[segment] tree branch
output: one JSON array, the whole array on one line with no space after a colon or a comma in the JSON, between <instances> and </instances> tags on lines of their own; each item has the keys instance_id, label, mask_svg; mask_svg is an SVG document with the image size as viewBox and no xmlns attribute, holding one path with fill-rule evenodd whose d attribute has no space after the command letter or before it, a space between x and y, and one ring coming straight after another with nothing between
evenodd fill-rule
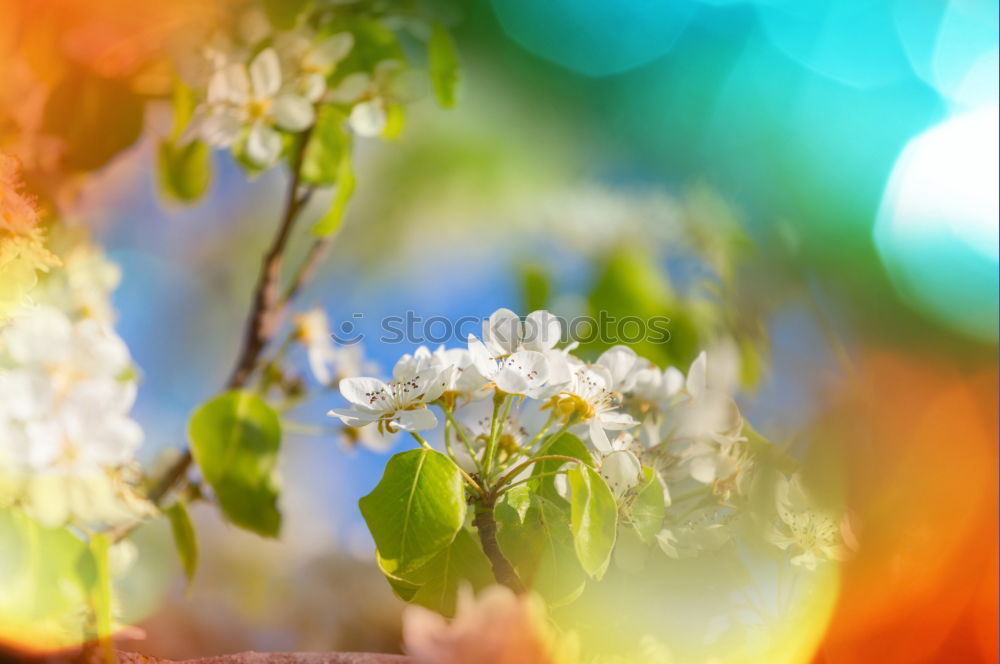
<instances>
[{"instance_id":1,"label":"tree branch","mask_svg":"<svg viewBox=\"0 0 1000 664\"><path fill-rule=\"evenodd\" d=\"M240 351L230 376L226 383L226 389L237 389L244 386L256 367L261 353L279 329L286 303L297 291L308 277L300 272L293 282L294 288L287 297L282 297L280 291L280 279L284 253L300 211L310 198L311 189L300 195L301 167L311 130L305 130L290 160L290 177L284 210L277 230L264 256L253 294L252 306L246 322ZM186 474L193 460L190 449L186 450L150 489L148 498L157 505L166 495Z\"/></svg>"},{"instance_id":2,"label":"tree branch","mask_svg":"<svg viewBox=\"0 0 1000 664\"><path fill-rule=\"evenodd\" d=\"M496 499L491 493L489 496L475 503L476 507L473 525L476 529L484 552L490 561L494 577L498 582L519 594L526 592L526 588L510 562L501 551L496 538L497 524L493 513Z\"/></svg>"}]
</instances>

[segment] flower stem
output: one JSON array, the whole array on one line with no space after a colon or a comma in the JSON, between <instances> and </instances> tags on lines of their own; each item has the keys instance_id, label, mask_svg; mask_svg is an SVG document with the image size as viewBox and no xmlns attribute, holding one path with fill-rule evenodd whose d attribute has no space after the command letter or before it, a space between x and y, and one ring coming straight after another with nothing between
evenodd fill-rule
<instances>
[{"instance_id":1,"label":"flower stem","mask_svg":"<svg viewBox=\"0 0 1000 664\"><path fill-rule=\"evenodd\" d=\"M506 484L526 468L535 463L543 461L555 460L559 460L567 462L582 463L580 459L573 457L561 455L546 455L532 458L520 464L512 469L507 473L498 481L493 490L498 492Z\"/></svg>"},{"instance_id":2,"label":"flower stem","mask_svg":"<svg viewBox=\"0 0 1000 664\"><path fill-rule=\"evenodd\" d=\"M453 414L450 409L446 407L442 407L447 422L453 427L457 434L459 439L463 444L479 471L482 472L482 468L472 445L461 426L455 420Z\"/></svg>"},{"instance_id":3,"label":"flower stem","mask_svg":"<svg viewBox=\"0 0 1000 664\"><path fill-rule=\"evenodd\" d=\"M484 476L489 478L492 467L493 457L495 456L499 430L502 429L502 423L499 427L497 423L505 419L510 407L511 401L511 396L498 392L494 397L494 404L490 430L490 436L484 451L482 467ZM501 419L501 404L505 404L503 411L503 418Z\"/></svg>"}]
</instances>

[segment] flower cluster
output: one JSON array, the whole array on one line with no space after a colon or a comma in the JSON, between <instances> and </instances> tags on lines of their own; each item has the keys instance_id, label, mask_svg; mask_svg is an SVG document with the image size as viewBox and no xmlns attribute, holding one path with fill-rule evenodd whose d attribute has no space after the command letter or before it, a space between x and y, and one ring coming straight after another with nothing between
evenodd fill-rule
<instances>
[{"instance_id":1,"label":"flower cluster","mask_svg":"<svg viewBox=\"0 0 1000 664\"><path fill-rule=\"evenodd\" d=\"M191 72L188 78L199 99L183 140L198 138L215 147L231 149L236 157L252 169L265 169L275 164L293 137L319 124L325 111L356 135L370 137L387 134L401 102L420 93L426 86L421 76L412 73L393 29L403 21L360 7L351 12L306 11L293 25L274 24L261 10L249 11L234 31L230 25L210 36L200 51L200 62L182 62L180 68ZM418 22L416 33L429 32L429 26ZM414 16L406 16L410 24L417 20Z\"/></svg>"},{"instance_id":2,"label":"flower cluster","mask_svg":"<svg viewBox=\"0 0 1000 664\"><path fill-rule=\"evenodd\" d=\"M443 443L448 453L468 475L489 478L491 469L508 468L514 461L537 458L564 432L586 441L595 466L606 482L624 514L648 482L650 471L660 478L668 511L656 539L667 555L679 557L716 549L731 541L748 500L757 460L738 407L730 395L733 372L725 361L710 365L707 353L699 354L686 373L674 367L659 368L624 345L610 348L590 363L574 355L575 345L557 349L561 331L558 320L547 311L536 311L523 319L508 309L499 309L484 323L482 339L470 335L466 348L428 350L425 346L399 359L389 380L357 376L340 379L339 388L349 407L329 411L349 427L372 430L375 449L387 449L395 432L409 432L424 444L422 433L437 429L442 413L445 421ZM783 538L771 540L782 550L794 545L808 556L833 557L832 533L812 517L798 516L793 506L780 509ZM565 476L555 477L555 489L566 495Z\"/></svg>"},{"instance_id":3,"label":"flower cluster","mask_svg":"<svg viewBox=\"0 0 1000 664\"><path fill-rule=\"evenodd\" d=\"M18 308L7 323L0 325L0 504L19 504L41 523L52 527L69 523L92 528L115 525L138 519L150 512L150 506L138 496L130 483L136 473L135 454L144 434L129 414L136 395L137 378L128 349L112 328L108 295L117 279L117 268L90 244L66 236L64 268L50 272L31 292L32 301Z\"/></svg>"}]
</instances>

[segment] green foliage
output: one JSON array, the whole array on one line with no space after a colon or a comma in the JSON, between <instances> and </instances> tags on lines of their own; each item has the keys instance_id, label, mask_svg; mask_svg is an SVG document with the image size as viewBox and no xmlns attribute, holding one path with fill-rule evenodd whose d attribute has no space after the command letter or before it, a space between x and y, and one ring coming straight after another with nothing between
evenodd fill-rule
<instances>
[{"instance_id":1,"label":"green foliage","mask_svg":"<svg viewBox=\"0 0 1000 664\"><path fill-rule=\"evenodd\" d=\"M666 512L666 507L663 483L657 474L651 468L643 466L644 483L637 487L635 496L627 508L628 519L641 540L645 543L652 543L661 529Z\"/></svg>"},{"instance_id":2,"label":"green foliage","mask_svg":"<svg viewBox=\"0 0 1000 664\"><path fill-rule=\"evenodd\" d=\"M283 30L294 28L300 17L311 3L311 0L263 0L263 8L268 18L274 27Z\"/></svg>"},{"instance_id":3,"label":"green foliage","mask_svg":"<svg viewBox=\"0 0 1000 664\"><path fill-rule=\"evenodd\" d=\"M459 66L455 46L449 33L443 26L436 24L427 45L428 49L428 62L432 85L439 104L445 108L452 108L456 104L457 88L459 77Z\"/></svg>"},{"instance_id":4,"label":"green foliage","mask_svg":"<svg viewBox=\"0 0 1000 664\"><path fill-rule=\"evenodd\" d=\"M589 466L576 466L568 471L567 478L571 493L571 524L576 552L585 571L592 577L600 579L607 569L615 543L617 527L617 504L611 491L599 473Z\"/></svg>"},{"instance_id":5,"label":"green foliage","mask_svg":"<svg viewBox=\"0 0 1000 664\"><path fill-rule=\"evenodd\" d=\"M524 309L530 312L547 308L550 300L552 288L551 277L543 264L533 262L522 265L520 271L521 290L524 303Z\"/></svg>"},{"instance_id":6,"label":"green foliage","mask_svg":"<svg viewBox=\"0 0 1000 664\"><path fill-rule=\"evenodd\" d=\"M347 57L339 63L331 78L331 82L335 85L352 73L364 72L369 73L373 72L377 64L386 60L395 60L406 63L406 58L395 33L377 20L355 16L344 16L334 21L328 29L330 34L346 31L354 35L354 45Z\"/></svg>"},{"instance_id":7,"label":"green foliage","mask_svg":"<svg viewBox=\"0 0 1000 664\"><path fill-rule=\"evenodd\" d=\"M501 550L514 566L520 578L551 605L567 604L577 598L586 585L587 576L576 554L567 506L558 504L535 493L526 492L509 503L512 489L497 507L495 514L499 524L498 540ZM524 509L525 495L528 503Z\"/></svg>"},{"instance_id":8,"label":"green foliage","mask_svg":"<svg viewBox=\"0 0 1000 664\"><path fill-rule=\"evenodd\" d=\"M179 501L164 510L164 514L168 517L176 549L189 586L193 579L198 565L198 546L196 534L189 514L184 503Z\"/></svg>"},{"instance_id":9,"label":"green foliage","mask_svg":"<svg viewBox=\"0 0 1000 664\"><path fill-rule=\"evenodd\" d=\"M143 100L131 90L126 82L101 77L87 70L79 69L67 73L51 92L43 112L43 130L63 140L64 146L61 166L70 171L90 171L99 169L122 151L136 142L142 131L144 108Z\"/></svg>"},{"instance_id":10,"label":"green foliage","mask_svg":"<svg viewBox=\"0 0 1000 664\"><path fill-rule=\"evenodd\" d=\"M226 517L235 524L264 536L275 537L280 532L281 516L277 506L278 488L275 469L281 441L280 423L277 414L257 394L237 389L214 398L199 408L192 417L189 426L192 453L207 483L211 486Z\"/></svg>"},{"instance_id":11,"label":"green foliage","mask_svg":"<svg viewBox=\"0 0 1000 664\"><path fill-rule=\"evenodd\" d=\"M447 456L424 448L395 454L387 464L384 475L373 491L359 501L360 510L374 538L383 570L387 573L404 579L411 573L448 547L465 520L467 509L462 477L457 466Z\"/></svg>"}]
</instances>

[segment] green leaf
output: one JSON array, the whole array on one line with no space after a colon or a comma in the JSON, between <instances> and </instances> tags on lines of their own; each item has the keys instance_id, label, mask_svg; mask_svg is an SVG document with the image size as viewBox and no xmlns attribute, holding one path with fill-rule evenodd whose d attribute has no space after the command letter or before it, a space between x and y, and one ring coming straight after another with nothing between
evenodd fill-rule
<instances>
[{"instance_id":1,"label":"green leaf","mask_svg":"<svg viewBox=\"0 0 1000 664\"><path fill-rule=\"evenodd\" d=\"M330 185L337 181L339 171L344 155L350 151L351 134L346 127L346 115L330 105L322 105L318 112L315 124L304 153L301 173L302 181L319 185Z\"/></svg>"},{"instance_id":2,"label":"green leaf","mask_svg":"<svg viewBox=\"0 0 1000 664\"><path fill-rule=\"evenodd\" d=\"M198 547L196 535L191 519L184 503L179 501L164 510L170 524L176 549L189 587L193 579L197 568L198 558Z\"/></svg>"},{"instance_id":3,"label":"green leaf","mask_svg":"<svg viewBox=\"0 0 1000 664\"><path fill-rule=\"evenodd\" d=\"M796 472L801 465L797 459L789 454L786 449L772 442L760 434L749 423L745 422L742 431L742 435L747 438L746 444L750 451L761 464L774 468L784 473L789 474Z\"/></svg>"},{"instance_id":4,"label":"green leaf","mask_svg":"<svg viewBox=\"0 0 1000 664\"><path fill-rule=\"evenodd\" d=\"M562 505L535 494L530 494L530 504L521 520L510 518L514 510L495 510L499 525L498 540L501 550L514 566L520 578L530 587L537 592L552 606L567 604L577 598L586 586L587 575L581 566L574 548L573 537L569 523L569 515Z\"/></svg>"},{"instance_id":5,"label":"green leaf","mask_svg":"<svg viewBox=\"0 0 1000 664\"><path fill-rule=\"evenodd\" d=\"M666 506L662 481L652 468L644 466L642 470L646 480L637 489L636 496L628 507L628 518L643 543L652 543L661 529L666 512Z\"/></svg>"},{"instance_id":6,"label":"green leaf","mask_svg":"<svg viewBox=\"0 0 1000 664\"><path fill-rule=\"evenodd\" d=\"M125 81L104 78L84 69L70 70L54 88L48 98L43 113L43 130L62 139L61 166L72 171L92 171L103 166L138 139L142 131L144 108L143 100L131 90Z\"/></svg>"},{"instance_id":7,"label":"green leaf","mask_svg":"<svg viewBox=\"0 0 1000 664\"><path fill-rule=\"evenodd\" d=\"M527 484L519 484L505 492L501 500L497 502L495 509L495 517L499 521L521 524L523 523L527 512L531 504L531 490Z\"/></svg>"},{"instance_id":8,"label":"green leaf","mask_svg":"<svg viewBox=\"0 0 1000 664\"><path fill-rule=\"evenodd\" d=\"M384 475L373 491L359 501L361 512L372 534L385 572L404 578L449 545L464 522L467 508L462 478L458 468L448 457L423 447L394 455L387 464Z\"/></svg>"},{"instance_id":9,"label":"green leaf","mask_svg":"<svg viewBox=\"0 0 1000 664\"><path fill-rule=\"evenodd\" d=\"M408 580L386 571L384 562L377 550L376 552L376 562L379 569L383 574L389 583L394 594L402 600L409 603L421 585Z\"/></svg>"},{"instance_id":10,"label":"green leaf","mask_svg":"<svg viewBox=\"0 0 1000 664\"><path fill-rule=\"evenodd\" d=\"M385 139L392 140L401 136L405 126L405 109L403 105L399 103L391 103L386 105L385 109L386 113L386 123L381 135Z\"/></svg>"},{"instance_id":11,"label":"green leaf","mask_svg":"<svg viewBox=\"0 0 1000 664\"><path fill-rule=\"evenodd\" d=\"M226 517L234 524L264 536L275 537L280 532L281 516L277 506L278 490L275 468L281 440L280 422L276 413L257 394L237 389L214 398L199 408L190 419L189 430L193 455L206 481L211 486Z\"/></svg>"},{"instance_id":12,"label":"green leaf","mask_svg":"<svg viewBox=\"0 0 1000 664\"><path fill-rule=\"evenodd\" d=\"M211 179L211 151L205 143L199 140L193 140L183 145L179 145L172 140L160 142L157 157L159 188L166 199L184 202L193 202L202 197L207 190Z\"/></svg>"},{"instance_id":13,"label":"green leaf","mask_svg":"<svg viewBox=\"0 0 1000 664\"><path fill-rule=\"evenodd\" d=\"M329 236L338 230L342 222L346 207L355 189L355 176L353 171L349 150L342 155L336 179L337 183L332 201L328 210L313 226L311 230L316 236Z\"/></svg>"},{"instance_id":14,"label":"green leaf","mask_svg":"<svg viewBox=\"0 0 1000 664\"><path fill-rule=\"evenodd\" d=\"M451 544L426 563L415 577L421 579L421 585L409 601L421 605L448 616L454 616L458 590L463 585L470 585L474 591L495 583L490 564L475 535L463 528L459 530Z\"/></svg>"},{"instance_id":15,"label":"green leaf","mask_svg":"<svg viewBox=\"0 0 1000 664\"><path fill-rule=\"evenodd\" d=\"M449 32L439 24L435 24L430 38L428 42L428 61L432 85L439 104L445 108L452 108L456 103L456 94L459 75L459 67L455 47Z\"/></svg>"},{"instance_id":16,"label":"green leaf","mask_svg":"<svg viewBox=\"0 0 1000 664\"><path fill-rule=\"evenodd\" d=\"M577 466L568 471L567 477L571 493L571 525L576 553L585 571L594 578L601 578L607 569L615 542L617 526L617 505L612 492L598 472L589 466Z\"/></svg>"},{"instance_id":17,"label":"green leaf","mask_svg":"<svg viewBox=\"0 0 1000 664\"><path fill-rule=\"evenodd\" d=\"M282 30L288 30L295 27L300 16L309 5L312 0L263 0L263 8L273 26Z\"/></svg>"}]
</instances>

